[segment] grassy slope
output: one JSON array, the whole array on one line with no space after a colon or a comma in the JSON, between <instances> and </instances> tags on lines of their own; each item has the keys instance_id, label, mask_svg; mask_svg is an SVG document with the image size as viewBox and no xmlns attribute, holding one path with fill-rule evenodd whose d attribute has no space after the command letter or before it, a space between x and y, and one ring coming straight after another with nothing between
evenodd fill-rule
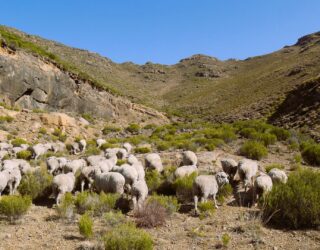
<instances>
[{"instance_id":1,"label":"grassy slope","mask_svg":"<svg viewBox=\"0 0 320 250\"><path fill-rule=\"evenodd\" d=\"M49 53L54 55L62 61L82 72L89 78L106 87L112 89L136 102L142 103L160 109L174 111L181 114L214 119L233 119L245 117L258 117L271 115L278 105L285 99L286 93L304 82L317 76L320 69L320 35L314 35L310 36L298 45L284 48L276 52L242 61L231 60L222 62L205 56L197 56L170 66L155 64L136 65L132 63L116 64L110 60L95 53L72 48L34 36L30 36L15 30L9 30L21 36L27 41L31 42L44 49ZM196 72L218 72L221 77L195 77ZM301 71L290 76L287 74L300 67Z\"/></svg>"}]
</instances>

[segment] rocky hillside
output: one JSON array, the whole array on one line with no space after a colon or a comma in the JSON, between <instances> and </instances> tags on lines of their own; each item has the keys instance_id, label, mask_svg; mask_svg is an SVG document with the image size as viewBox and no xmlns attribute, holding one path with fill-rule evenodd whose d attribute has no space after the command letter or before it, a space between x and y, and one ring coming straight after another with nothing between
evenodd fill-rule
<instances>
[{"instance_id":1,"label":"rocky hillside","mask_svg":"<svg viewBox=\"0 0 320 250\"><path fill-rule=\"evenodd\" d=\"M106 89L111 93L123 96L132 101L160 110L186 117L203 118L216 121L233 121L239 119L266 117L273 122L291 127L300 127L307 124L313 131L317 130L318 120L305 123L309 118L309 112L296 112L285 108L289 100L305 101L301 96L308 95L308 87L304 87L319 77L320 63L320 32L300 38L293 46L287 46L273 53L244 60L231 60L221 61L215 58L203 55L195 55L182 60L174 65L164 65L149 63L142 65L137 65L130 62L117 64L106 58L88 51L68 47L56 42L46 40L36 36L31 36L11 28L1 27L1 37L20 55L38 54L62 70L59 80L49 75L45 76L46 82L51 82L51 87L64 82L74 94L70 95L66 88L55 88L55 96L59 96L58 101L52 97L47 106L53 108L60 107L81 112L89 112L99 103L103 103L102 108L116 102L129 103L120 98L116 98L107 93L96 90L88 85L79 84L79 78L89 82L100 89ZM31 102L29 97L24 97L22 90L10 98L20 104L43 107L42 99L46 96L45 91L37 90L31 94L36 97ZM99 109L97 114L109 115L117 112L115 108ZM8 64L8 60L12 60L12 56L6 55L2 60L6 67L13 68L12 61ZM307 104L303 103L301 107L306 105L310 108L316 106L317 100L311 98ZM87 97L90 101L84 102L76 96L78 92ZM30 46L25 46L20 40L35 45L37 49ZM126 103L116 106L127 107ZM28 94L28 88L24 87L24 91ZM40 68L33 63L32 67ZM113 101L102 102L107 99ZM297 122L298 115L301 122ZM66 81L63 75L70 80Z\"/></svg>"}]
</instances>

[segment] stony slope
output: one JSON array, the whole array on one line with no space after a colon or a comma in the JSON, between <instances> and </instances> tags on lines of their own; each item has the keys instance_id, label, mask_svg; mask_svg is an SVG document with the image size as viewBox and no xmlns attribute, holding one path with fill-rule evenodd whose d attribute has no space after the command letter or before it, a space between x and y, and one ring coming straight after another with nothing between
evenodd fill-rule
<instances>
[{"instance_id":1,"label":"stony slope","mask_svg":"<svg viewBox=\"0 0 320 250\"><path fill-rule=\"evenodd\" d=\"M164 65L149 63L138 65L131 63L116 64L109 59L88 51L68 47L56 42L46 40L36 36L31 36L16 30L1 27L6 30L21 37L27 41L43 48L49 53L68 63L90 79L94 79L96 85L111 90L132 100L163 111L167 111L187 117L198 117L218 121L229 121L246 118L255 118L268 117L271 121L295 127L301 127L304 123L293 123L298 113L286 112L285 106L293 91L305 91L304 84L318 78L320 70L320 32L300 38L297 43L291 46L286 46L280 50L270 54L241 60L233 60L221 61L215 58L202 55L195 55L185 59L174 65ZM317 130L315 124L308 122L310 129ZM300 112L301 120L306 120L304 113ZM278 113L288 118L279 120ZM302 98L296 100L301 102Z\"/></svg>"}]
</instances>

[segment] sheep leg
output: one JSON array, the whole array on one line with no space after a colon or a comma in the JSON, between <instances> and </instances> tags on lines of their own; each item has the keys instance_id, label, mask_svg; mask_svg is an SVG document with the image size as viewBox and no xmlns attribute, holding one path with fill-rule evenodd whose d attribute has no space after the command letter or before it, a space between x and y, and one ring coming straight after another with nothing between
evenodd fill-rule
<instances>
[{"instance_id":1,"label":"sheep leg","mask_svg":"<svg viewBox=\"0 0 320 250\"><path fill-rule=\"evenodd\" d=\"M62 197L63 195L63 193L59 192L58 196L56 198L56 204L59 205Z\"/></svg>"},{"instance_id":2,"label":"sheep leg","mask_svg":"<svg viewBox=\"0 0 320 250\"><path fill-rule=\"evenodd\" d=\"M9 194L12 195L13 193L13 187L11 182L7 185L9 185Z\"/></svg>"},{"instance_id":3,"label":"sheep leg","mask_svg":"<svg viewBox=\"0 0 320 250\"><path fill-rule=\"evenodd\" d=\"M217 210L218 208L216 200L216 194L213 194L213 198L215 207Z\"/></svg>"},{"instance_id":4,"label":"sheep leg","mask_svg":"<svg viewBox=\"0 0 320 250\"><path fill-rule=\"evenodd\" d=\"M194 206L196 214L198 211L198 205L197 207L198 203L198 196L195 195L194 198Z\"/></svg>"},{"instance_id":5,"label":"sheep leg","mask_svg":"<svg viewBox=\"0 0 320 250\"><path fill-rule=\"evenodd\" d=\"M133 196L132 198L133 206L134 211L137 207L137 200L136 196Z\"/></svg>"},{"instance_id":6,"label":"sheep leg","mask_svg":"<svg viewBox=\"0 0 320 250\"><path fill-rule=\"evenodd\" d=\"M84 190L85 182L83 179L81 182L81 192L85 191Z\"/></svg>"}]
</instances>

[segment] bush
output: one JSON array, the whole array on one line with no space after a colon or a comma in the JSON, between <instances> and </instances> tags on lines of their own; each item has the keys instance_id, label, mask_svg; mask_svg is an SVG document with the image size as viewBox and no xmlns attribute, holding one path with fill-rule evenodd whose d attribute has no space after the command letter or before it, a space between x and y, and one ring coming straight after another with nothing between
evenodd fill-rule
<instances>
[{"instance_id":1,"label":"bush","mask_svg":"<svg viewBox=\"0 0 320 250\"><path fill-rule=\"evenodd\" d=\"M260 142L254 141L248 141L244 143L240 149L240 154L251 159L258 160L259 160L264 157L267 156L268 152L267 148L262 144Z\"/></svg>"},{"instance_id":2,"label":"bush","mask_svg":"<svg viewBox=\"0 0 320 250\"><path fill-rule=\"evenodd\" d=\"M226 200L224 199L228 197L233 194L233 189L231 185L230 184L227 184L223 185L223 186L219 188L217 195L217 201L221 203L222 203Z\"/></svg>"},{"instance_id":3,"label":"bush","mask_svg":"<svg viewBox=\"0 0 320 250\"><path fill-rule=\"evenodd\" d=\"M66 141L67 137L68 136L64 133L63 133L61 129L57 128L55 128L53 133L51 134L59 140L59 141L64 142Z\"/></svg>"},{"instance_id":4,"label":"bush","mask_svg":"<svg viewBox=\"0 0 320 250\"><path fill-rule=\"evenodd\" d=\"M150 195L147 201L148 202L153 202L155 201L166 209L167 213L170 215L176 212L180 209L180 205L178 202L177 198L174 196L173 196L153 195L151 197Z\"/></svg>"},{"instance_id":5,"label":"bush","mask_svg":"<svg viewBox=\"0 0 320 250\"><path fill-rule=\"evenodd\" d=\"M109 135L108 134L113 132L115 133L116 132L120 132L122 130L118 127L108 125L106 126L102 129L102 133L105 135Z\"/></svg>"},{"instance_id":6,"label":"bush","mask_svg":"<svg viewBox=\"0 0 320 250\"><path fill-rule=\"evenodd\" d=\"M45 168L41 168L40 170L37 170L33 172L29 172L25 175L23 176L19 186L18 190L21 195L26 195L31 196L32 200L36 200L41 198L46 197L50 194L51 190L51 186L53 178L46 170Z\"/></svg>"},{"instance_id":7,"label":"bush","mask_svg":"<svg viewBox=\"0 0 320 250\"><path fill-rule=\"evenodd\" d=\"M227 247L229 245L231 238L227 233L224 233L222 236L221 240L224 247Z\"/></svg>"},{"instance_id":8,"label":"bush","mask_svg":"<svg viewBox=\"0 0 320 250\"><path fill-rule=\"evenodd\" d=\"M86 238L91 238L93 234L93 221L89 214L87 213L85 213L85 214L81 216L78 225L80 234Z\"/></svg>"},{"instance_id":9,"label":"bush","mask_svg":"<svg viewBox=\"0 0 320 250\"><path fill-rule=\"evenodd\" d=\"M275 185L270 193L265 198L265 204L263 204L263 216L266 221L272 224L282 227L286 227L294 229L316 227L320 226L320 173L309 169L303 169L290 174L288 179L287 184L281 184Z\"/></svg>"},{"instance_id":10,"label":"bush","mask_svg":"<svg viewBox=\"0 0 320 250\"><path fill-rule=\"evenodd\" d=\"M166 208L159 203L158 201L154 200L150 200L146 203L145 203L141 209L136 210L134 215L136 218L136 223L138 227L143 227L150 228L164 225L166 221L167 213Z\"/></svg>"},{"instance_id":11,"label":"bush","mask_svg":"<svg viewBox=\"0 0 320 250\"><path fill-rule=\"evenodd\" d=\"M277 141L277 137L273 134L267 133L256 133L252 134L252 135L251 139L255 139L254 140L262 142L265 146L271 145L275 143Z\"/></svg>"},{"instance_id":12,"label":"bush","mask_svg":"<svg viewBox=\"0 0 320 250\"><path fill-rule=\"evenodd\" d=\"M75 198L74 204L75 204L77 211L79 214L83 214L89 211L94 211L95 207L99 202L99 195L95 193L92 193L88 191L84 191L77 194L77 195Z\"/></svg>"},{"instance_id":13,"label":"bush","mask_svg":"<svg viewBox=\"0 0 320 250\"><path fill-rule=\"evenodd\" d=\"M18 147L22 145L20 144L27 144L27 141L21 138L17 138L13 140L12 139L11 143L14 147Z\"/></svg>"},{"instance_id":14,"label":"bush","mask_svg":"<svg viewBox=\"0 0 320 250\"><path fill-rule=\"evenodd\" d=\"M170 143L162 141L161 142L157 142L157 150L160 151L164 151L170 149Z\"/></svg>"},{"instance_id":15,"label":"bush","mask_svg":"<svg viewBox=\"0 0 320 250\"><path fill-rule=\"evenodd\" d=\"M308 143L310 144L303 145L302 148L303 148L301 154L303 158L307 163L311 165L320 166L320 144L312 143Z\"/></svg>"},{"instance_id":16,"label":"bush","mask_svg":"<svg viewBox=\"0 0 320 250\"><path fill-rule=\"evenodd\" d=\"M4 123L5 122L10 123L15 119L13 117L9 116L0 116L0 123Z\"/></svg>"},{"instance_id":17,"label":"bush","mask_svg":"<svg viewBox=\"0 0 320 250\"><path fill-rule=\"evenodd\" d=\"M81 115L82 117L83 118L89 122L93 122L94 120L91 114L87 113L85 113Z\"/></svg>"},{"instance_id":18,"label":"bush","mask_svg":"<svg viewBox=\"0 0 320 250\"><path fill-rule=\"evenodd\" d=\"M200 219L205 219L203 218L212 216L215 211L215 207L212 201L208 201L204 202L199 202L198 204L198 208L200 215L199 214Z\"/></svg>"},{"instance_id":19,"label":"bush","mask_svg":"<svg viewBox=\"0 0 320 250\"><path fill-rule=\"evenodd\" d=\"M120 194L114 193L109 193L105 194L104 192L101 192L99 196L99 202L96 206L94 210L94 213L98 215L102 215L103 213L111 211L114 209L115 209L117 202L120 197Z\"/></svg>"},{"instance_id":20,"label":"bush","mask_svg":"<svg viewBox=\"0 0 320 250\"><path fill-rule=\"evenodd\" d=\"M140 126L137 124L133 123L129 125L126 129L126 131L131 133L134 134L138 134L140 131Z\"/></svg>"},{"instance_id":21,"label":"bush","mask_svg":"<svg viewBox=\"0 0 320 250\"><path fill-rule=\"evenodd\" d=\"M27 212L30 207L32 202L30 197L28 196L17 196L13 195L15 196L2 196L1 200L0 201L0 214L4 215L5 216L12 222L18 219Z\"/></svg>"},{"instance_id":22,"label":"bush","mask_svg":"<svg viewBox=\"0 0 320 250\"><path fill-rule=\"evenodd\" d=\"M63 198L61 202L57 208L57 212L59 216L59 217L64 218L70 220L74 217L74 207L75 209L74 203L74 199L71 193L66 193Z\"/></svg>"},{"instance_id":23,"label":"bush","mask_svg":"<svg viewBox=\"0 0 320 250\"><path fill-rule=\"evenodd\" d=\"M150 151L152 150L148 147L139 147L134 149L135 153L140 154L144 154L152 152Z\"/></svg>"},{"instance_id":24,"label":"bush","mask_svg":"<svg viewBox=\"0 0 320 250\"><path fill-rule=\"evenodd\" d=\"M145 175L145 179L150 193L156 192L159 188L162 185L163 181L161 174L156 170L152 170L150 171L146 171Z\"/></svg>"},{"instance_id":25,"label":"bush","mask_svg":"<svg viewBox=\"0 0 320 250\"><path fill-rule=\"evenodd\" d=\"M22 159L27 160L31 159L32 153L31 151L27 150L23 150L19 152L16 154L16 155L18 159Z\"/></svg>"},{"instance_id":26,"label":"bush","mask_svg":"<svg viewBox=\"0 0 320 250\"><path fill-rule=\"evenodd\" d=\"M39 133L44 135L47 134L47 130L44 128L40 128L39 131Z\"/></svg>"},{"instance_id":27,"label":"bush","mask_svg":"<svg viewBox=\"0 0 320 250\"><path fill-rule=\"evenodd\" d=\"M126 222L126 218L125 217L122 213L123 212L118 211L112 212L111 211L104 214L104 219L107 225L111 227L114 227L125 223Z\"/></svg>"},{"instance_id":28,"label":"bush","mask_svg":"<svg viewBox=\"0 0 320 250\"><path fill-rule=\"evenodd\" d=\"M105 250L125 249L136 250L153 250L153 241L150 235L146 232L140 229L137 229L134 225L130 224L123 224L118 227L111 230L106 233L103 238Z\"/></svg>"},{"instance_id":29,"label":"bush","mask_svg":"<svg viewBox=\"0 0 320 250\"><path fill-rule=\"evenodd\" d=\"M270 132L270 133L275 135L278 138L276 139L280 141L284 141L288 139L291 135L289 131L285 129L277 127L273 127Z\"/></svg>"},{"instance_id":30,"label":"bush","mask_svg":"<svg viewBox=\"0 0 320 250\"><path fill-rule=\"evenodd\" d=\"M284 166L280 164L274 163L276 164L271 164L266 166L265 169L266 172L269 173L271 169L276 168L282 170L284 169Z\"/></svg>"},{"instance_id":31,"label":"bush","mask_svg":"<svg viewBox=\"0 0 320 250\"><path fill-rule=\"evenodd\" d=\"M189 175L181 178L176 179L173 184L176 190L176 194L179 201L185 201L192 200L193 196L193 185L194 181L197 176L197 173L193 173Z\"/></svg>"}]
</instances>

